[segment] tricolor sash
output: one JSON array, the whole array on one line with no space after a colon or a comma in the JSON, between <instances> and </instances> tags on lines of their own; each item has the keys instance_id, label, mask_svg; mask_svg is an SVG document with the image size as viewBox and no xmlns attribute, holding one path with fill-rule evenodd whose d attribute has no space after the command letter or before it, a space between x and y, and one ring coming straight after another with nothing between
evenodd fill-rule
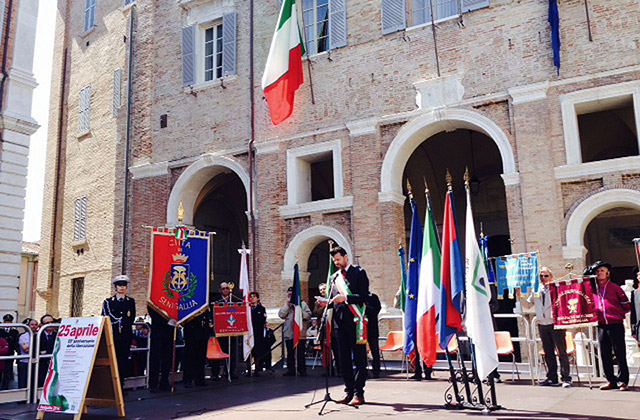
<instances>
[{"instance_id":1,"label":"tricolor sash","mask_svg":"<svg viewBox=\"0 0 640 420\"><path fill-rule=\"evenodd\" d=\"M367 330L366 326L367 322L365 315L365 310L364 305L348 304L346 301L345 303L353 314L356 328L356 344L367 344ZM352 293L346 283L346 277L338 273L335 280L335 284L340 294L347 296L352 295Z\"/></svg>"}]
</instances>

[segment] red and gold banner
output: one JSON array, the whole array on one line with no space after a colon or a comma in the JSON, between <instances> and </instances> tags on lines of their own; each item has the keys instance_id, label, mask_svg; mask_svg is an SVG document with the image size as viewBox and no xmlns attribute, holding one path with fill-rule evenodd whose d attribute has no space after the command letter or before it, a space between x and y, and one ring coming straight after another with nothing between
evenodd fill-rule
<instances>
[{"instance_id":1,"label":"red and gold banner","mask_svg":"<svg viewBox=\"0 0 640 420\"><path fill-rule=\"evenodd\" d=\"M243 335L249 331L249 326L247 322L247 304L243 302L238 302L234 303L217 303L213 304L214 316L214 328L217 337L228 336L234 336Z\"/></svg>"},{"instance_id":2,"label":"red and gold banner","mask_svg":"<svg viewBox=\"0 0 640 420\"><path fill-rule=\"evenodd\" d=\"M555 328L562 329L597 325L597 316L592 284L590 279L575 278L570 280L550 283L550 290Z\"/></svg>"}]
</instances>

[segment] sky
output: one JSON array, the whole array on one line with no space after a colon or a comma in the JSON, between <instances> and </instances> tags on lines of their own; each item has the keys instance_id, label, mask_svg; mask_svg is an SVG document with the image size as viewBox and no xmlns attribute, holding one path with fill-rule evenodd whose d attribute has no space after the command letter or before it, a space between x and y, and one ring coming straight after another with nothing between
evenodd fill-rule
<instances>
[{"instance_id":1,"label":"sky","mask_svg":"<svg viewBox=\"0 0 640 420\"><path fill-rule=\"evenodd\" d=\"M28 171L23 237L24 241L34 242L40 240L44 181L44 173L47 137L50 93L50 83L52 64L56 9L57 2L53 0L40 0L39 5L33 70L38 86L34 89L32 115L41 127L31 137Z\"/></svg>"}]
</instances>

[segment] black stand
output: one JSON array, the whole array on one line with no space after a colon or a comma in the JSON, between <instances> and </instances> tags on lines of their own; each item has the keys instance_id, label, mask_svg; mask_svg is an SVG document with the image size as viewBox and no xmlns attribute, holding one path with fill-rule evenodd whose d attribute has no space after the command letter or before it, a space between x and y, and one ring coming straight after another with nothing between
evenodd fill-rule
<instances>
[{"instance_id":1,"label":"black stand","mask_svg":"<svg viewBox=\"0 0 640 420\"><path fill-rule=\"evenodd\" d=\"M331 398L329 390L329 379L332 363L332 356L326 332L326 328L328 309L328 304L324 310L319 329L319 341L321 344L322 356L321 360L326 361L326 365L324 366L325 386L325 394L323 399L305 405L306 409L316 404L323 403L317 415L321 415L327 403L331 402L338 403L333 399Z\"/></svg>"},{"instance_id":2,"label":"black stand","mask_svg":"<svg viewBox=\"0 0 640 420\"><path fill-rule=\"evenodd\" d=\"M461 366L459 370L454 369L449 352L445 351L449 365L450 379L451 384L445 392L445 406L449 408L479 410L486 412L491 412L503 408L497 404L497 397L492 372L487 379L488 391L485 393L483 389L482 382L478 375L475 360L475 347L471 344L471 355L472 368L470 373L466 368L459 335L457 335L459 346L459 355ZM459 384L464 385L464 395L460 389ZM472 390L471 388L472 384L476 387ZM455 404L453 401L455 397Z\"/></svg>"}]
</instances>

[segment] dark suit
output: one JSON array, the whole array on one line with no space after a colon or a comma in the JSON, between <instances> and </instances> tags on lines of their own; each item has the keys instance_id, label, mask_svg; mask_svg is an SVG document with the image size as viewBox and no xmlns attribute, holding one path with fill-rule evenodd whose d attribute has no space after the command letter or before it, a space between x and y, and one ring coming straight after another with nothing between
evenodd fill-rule
<instances>
[{"instance_id":1,"label":"dark suit","mask_svg":"<svg viewBox=\"0 0 640 420\"><path fill-rule=\"evenodd\" d=\"M149 388L166 390L170 390L169 378L172 362L174 327L168 324L167 320L150 306L147 306L148 311L151 318L150 364L149 369Z\"/></svg>"},{"instance_id":2,"label":"dark suit","mask_svg":"<svg viewBox=\"0 0 640 420\"><path fill-rule=\"evenodd\" d=\"M133 324L136 316L135 299L125 296L120 299L115 295L104 300L102 307L102 315L110 318L113 334L115 351L120 379L122 384L125 377L130 376L129 361L130 349L133 338Z\"/></svg>"},{"instance_id":3,"label":"dark suit","mask_svg":"<svg viewBox=\"0 0 640 420\"><path fill-rule=\"evenodd\" d=\"M356 344L356 326L353 314L347 304L365 304L369 297L369 280L365 271L360 267L350 265L346 270L346 283L352 293L347 298L347 302L333 304L333 323L338 341L341 366L341 371L345 385L345 393L362 397L364 396L364 390L367 374L366 344ZM339 294L337 287L331 287L331 299ZM342 273L338 271L332 277L332 282ZM355 364L355 377L354 375L353 364Z\"/></svg>"},{"instance_id":4,"label":"dark suit","mask_svg":"<svg viewBox=\"0 0 640 420\"><path fill-rule=\"evenodd\" d=\"M52 354L54 349L57 333L55 329L48 335L46 331L42 332L39 345L39 352L41 356L45 354ZM52 358L41 358L40 361L38 371L38 385L39 387L43 386L45 381L48 369L49 363ZM46 329L46 325L42 327Z\"/></svg>"},{"instance_id":5,"label":"dark suit","mask_svg":"<svg viewBox=\"0 0 640 420\"><path fill-rule=\"evenodd\" d=\"M372 370L375 376L380 374L380 361L379 338L379 333L378 316L381 309L381 304L377 294L370 293L367 303L366 310L366 314L368 322L367 326L368 342L372 357Z\"/></svg>"},{"instance_id":6,"label":"dark suit","mask_svg":"<svg viewBox=\"0 0 640 420\"><path fill-rule=\"evenodd\" d=\"M183 327L185 346L185 367L183 381L185 384L190 385L192 381L197 385L203 385L205 378L204 371L206 363L207 344L209 339L210 329L209 325L210 321L210 314L208 309L187 322Z\"/></svg>"},{"instance_id":7,"label":"dark suit","mask_svg":"<svg viewBox=\"0 0 640 420\"><path fill-rule=\"evenodd\" d=\"M265 336L265 326L267 317L265 308L259 301L256 306L251 306L251 314L252 328L254 339L254 346L252 351L252 355L254 359L255 369L257 371L268 368L263 361L269 349L267 347Z\"/></svg>"}]
</instances>

